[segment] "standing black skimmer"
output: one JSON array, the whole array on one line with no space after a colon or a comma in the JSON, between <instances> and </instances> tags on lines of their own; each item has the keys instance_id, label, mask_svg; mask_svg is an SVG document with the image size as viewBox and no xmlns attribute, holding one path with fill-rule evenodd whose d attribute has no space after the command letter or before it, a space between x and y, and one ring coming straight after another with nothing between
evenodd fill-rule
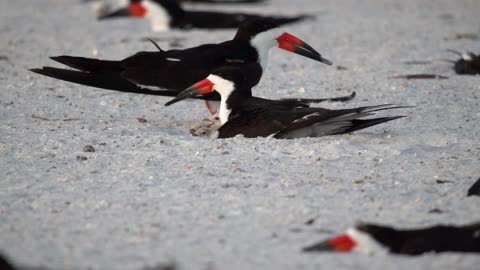
<instances>
[{"instance_id":1,"label":"standing black skimmer","mask_svg":"<svg viewBox=\"0 0 480 270\"><path fill-rule=\"evenodd\" d=\"M419 229L401 230L389 227L370 224L362 224L352 228L348 229L346 233L302 249L305 252L358 252L367 254L392 252L393 253L409 255L419 255L428 252L480 252L480 223L463 226L453 226L439 225L431 227Z\"/></svg>"},{"instance_id":2,"label":"standing black skimmer","mask_svg":"<svg viewBox=\"0 0 480 270\"><path fill-rule=\"evenodd\" d=\"M460 75L480 75L480 54L478 55L475 54L471 52L467 52L463 53L453 50L449 49L448 51L449 51L461 57L459 59L455 61L451 60L445 60L452 63L453 63L455 72Z\"/></svg>"},{"instance_id":3,"label":"standing black skimmer","mask_svg":"<svg viewBox=\"0 0 480 270\"><path fill-rule=\"evenodd\" d=\"M174 50L164 51L157 46L158 51L152 52L139 52L125 59L118 61L101 60L81 57L65 56L50 57L54 60L78 70L70 70L51 67L44 67L40 69L31 69L33 72L54 78L84 85L123 92L137 93L164 96L175 96L185 88L206 77L217 68L227 65L240 66L247 66L254 69L247 72L252 86L258 83L266 66L270 48L277 47L315 60L330 65L330 61L322 57L319 53L306 43L290 34L279 32L274 22L270 20L252 20L243 24L238 30L233 40L226 41L218 44L207 44L182 50ZM219 95L208 95L200 98L208 100L220 100Z\"/></svg>"},{"instance_id":4,"label":"standing black skimmer","mask_svg":"<svg viewBox=\"0 0 480 270\"><path fill-rule=\"evenodd\" d=\"M315 137L338 134L348 133L389 121L403 117L399 116L364 119L361 118L373 115L378 111L400 108L403 106L381 105L339 110L332 110L321 108L313 108L302 102L278 100L269 100L252 96L251 85L243 71L235 67L222 67L214 72L205 79L195 84L181 93L174 99L166 103L167 106L184 99L210 93L214 90L220 94L221 98L219 113L220 127L211 137L216 138L227 138L242 135L249 138L260 137L268 137L289 139L303 137Z\"/></svg>"},{"instance_id":5,"label":"standing black skimmer","mask_svg":"<svg viewBox=\"0 0 480 270\"><path fill-rule=\"evenodd\" d=\"M172 28L189 29L193 28L214 29L236 28L248 20L255 19L269 19L280 25L296 22L311 17L308 15L302 15L293 17L271 16L265 16L241 13L228 13L204 11L186 11L178 4L176 0L131 0L130 5L106 15L99 17L99 20L123 17L142 18L146 18L150 19L153 31L167 31Z\"/></svg>"}]
</instances>

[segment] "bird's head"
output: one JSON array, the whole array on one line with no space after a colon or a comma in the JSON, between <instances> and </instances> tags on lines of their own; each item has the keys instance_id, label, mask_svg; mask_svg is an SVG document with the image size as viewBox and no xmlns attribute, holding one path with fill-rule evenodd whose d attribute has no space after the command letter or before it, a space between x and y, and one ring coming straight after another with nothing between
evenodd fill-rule
<instances>
[{"instance_id":1,"label":"bird's head","mask_svg":"<svg viewBox=\"0 0 480 270\"><path fill-rule=\"evenodd\" d=\"M206 78L198 82L181 92L173 99L164 105L168 106L182 100L200 95L205 95L215 91L221 95L221 98L226 100L233 94L231 93L242 91L243 95L247 96L251 95L250 87L248 87L248 79L246 74L248 71L238 67L232 66L225 66L215 70Z\"/></svg>"},{"instance_id":2,"label":"bird's head","mask_svg":"<svg viewBox=\"0 0 480 270\"><path fill-rule=\"evenodd\" d=\"M344 233L328 239L319 243L303 248L303 252L335 252L342 253L357 252L365 254L381 253L385 253L387 250L386 246L379 239L388 240L392 235L392 229L381 226L370 224L360 224L353 228L350 228Z\"/></svg>"},{"instance_id":3,"label":"bird's head","mask_svg":"<svg viewBox=\"0 0 480 270\"><path fill-rule=\"evenodd\" d=\"M234 38L236 40L249 42L252 47L254 47L259 55L259 62L265 65L269 49L275 47L321 62L328 65L332 65L332 62L324 58L311 46L299 38L286 32L281 31L273 20L267 19L253 19L247 21L240 26Z\"/></svg>"},{"instance_id":4,"label":"bird's head","mask_svg":"<svg viewBox=\"0 0 480 270\"><path fill-rule=\"evenodd\" d=\"M152 24L152 29L155 31L165 31L169 30L171 21L173 17L182 15L184 12L175 0L130 0L129 5L97 18L101 20L126 17L133 18L147 18L151 20Z\"/></svg>"}]
</instances>

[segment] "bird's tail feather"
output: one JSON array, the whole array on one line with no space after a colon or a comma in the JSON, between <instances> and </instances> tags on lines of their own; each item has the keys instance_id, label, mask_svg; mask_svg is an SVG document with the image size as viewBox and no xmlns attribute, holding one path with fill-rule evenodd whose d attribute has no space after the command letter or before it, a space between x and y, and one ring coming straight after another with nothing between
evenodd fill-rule
<instances>
[{"instance_id":1,"label":"bird's tail feather","mask_svg":"<svg viewBox=\"0 0 480 270\"><path fill-rule=\"evenodd\" d=\"M174 90L152 90L147 88L143 88L113 73L92 73L74 70L68 70L50 67L42 67L44 68L30 69L32 72L46 76L70 82L99 88L124 92L160 96L175 96L179 93Z\"/></svg>"},{"instance_id":2,"label":"bird's tail feather","mask_svg":"<svg viewBox=\"0 0 480 270\"><path fill-rule=\"evenodd\" d=\"M107 71L113 72L114 71L121 71L121 61L116 61L102 60L82 57L68 56L57 56L55 57L50 57L50 59L68 66L78 70L90 72Z\"/></svg>"}]
</instances>

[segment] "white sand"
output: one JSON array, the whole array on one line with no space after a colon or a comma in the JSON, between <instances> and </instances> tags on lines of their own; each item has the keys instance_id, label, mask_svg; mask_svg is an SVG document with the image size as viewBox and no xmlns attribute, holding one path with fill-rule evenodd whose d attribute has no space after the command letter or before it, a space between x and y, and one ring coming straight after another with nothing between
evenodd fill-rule
<instances>
[{"instance_id":1,"label":"white sand","mask_svg":"<svg viewBox=\"0 0 480 270\"><path fill-rule=\"evenodd\" d=\"M480 176L480 77L456 76L448 63L437 61L427 65L404 65L403 61L457 58L444 49L480 51L480 41L451 39L458 33L479 33L480 1L442 0L407 1L307 0L274 0L268 5L238 8L254 12L293 14L304 13L318 14L316 20L286 27L289 32L302 38L335 63L349 68L343 71L277 50L272 51L269 68L255 94L267 97L328 97L357 92L357 98L346 104L324 104L331 108L338 108L393 103L413 105L417 108L396 112L409 117L349 135L293 140L248 139L240 138L213 141L188 135L189 126L208 114L202 103L185 102L165 109L166 98L120 93L72 84L34 74L25 69L46 65L60 66L46 57L65 54L81 56L120 59L140 50L156 50L151 44L139 41L144 37L183 38L182 47L231 39L233 31L195 31L152 34L146 21L114 21L99 23L92 17L89 5L77 1L47 0L0 1L0 55L8 57L0 62L0 249L21 266L43 266L53 269L134 269L174 261L183 269L478 269L480 256L459 254L424 255L419 257L316 254L301 254L302 247L341 232L359 220L408 227L425 226L440 223L462 224L480 220L479 197L466 197L467 188ZM449 76L449 80L391 80L388 76L422 72ZM93 153L82 152L87 143L97 150ZM165 40L159 44L167 50L171 46ZM309 227L304 222L315 217L315 223ZM441 209L443 213L428 213L435 208ZM76 156L85 156L89 160L79 161ZM438 184L437 179L452 182ZM147 123L138 122L141 116Z\"/></svg>"}]
</instances>

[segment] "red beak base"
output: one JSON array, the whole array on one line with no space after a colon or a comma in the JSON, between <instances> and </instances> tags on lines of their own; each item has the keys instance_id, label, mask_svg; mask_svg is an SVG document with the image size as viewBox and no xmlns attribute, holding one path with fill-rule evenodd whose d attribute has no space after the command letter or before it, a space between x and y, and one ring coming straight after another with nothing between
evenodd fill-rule
<instances>
[{"instance_id":1,"label":"red beak base","mask_svg":"<svg viewBox=\"0 0 480 270\"><path fill-rule=\"evenodd\" d=\"M127 7L127 11L131 14L132 17L141 17L145 16L145 15L147 11L145 7L143 7L141 3L132 3Z\"/></svg>"},{"instance_id":2,"label":"red beak base","mask_svg":"<svg viewBox=\"0 0 480 270\"><path fill-rule=\"evenodd\" d=\"M202 95L210 93L213 91L213 87L214 85L210 80L206 79L202 80L203 81L198 82L192 86L193 90L197 91L198 95Z\"/></svg>"},{"instance_id":3,"label":"red beak base","mask_svg":"<svg viewBox=\"0 0 480 270\"><path fill-rule=\"evenodd\" d=\"M298 38L288 33L283 33L279 38L278 36L277 40L279 44L279 48L292 52L294 52L296 47L294 46L302 46L303 41L302 41Z\"/></svg>"},{"instance_id":4,"label":"red beak base","mask_svg":"<svg viewBox=\"0 0 480 270\"><path fill-rule=\"evenodd\" d=\"M340 252L351 252L356 245L356 242L349 236L347 234L343 234L343 235L338 236L329 240L328 244L332 247L333 251Z\"/></svg>"},{"instance_id":5,"label":"red beak base","mask_svg":"<svg viewBox=\"0 0 480 270\"><path fill-rule=\"evenodd\" d=\"M165 104L167 106L168 106L182 100L187 98L191 98L200 95L204 95L212 92L213 90L214 85L210 80L206 79L203 80L196 83L192 86L186 89L179 93L176 97Z\"/></svg>"},{"instance_id":6,"label":"red beak base","mask_svg":"<svg viewBox=\"0 0 480 270\"><path fill-rule=\"evenodd\" d=\"M132 3L128 6L108 14L98 17L99 20L118 18L128 17L141 18L145 16L147 12L147 10L141 3L137 2L136 3Z\"/></svg>"},{"instance_id":7,"label":"red beak base","mask_svg":"<svg viewBox=\"0 0 480 270\"><path fill-rule=\"evenodd\" d=\"M351 252L357 244L349 235L343 234L325 241L318 243L308 247L303 248L303 252L338 252L342 253Z\"/></svg>"},{"instance_id":8,"label":"red beak base","mask_svg":"<svg viewBox=\"0 0 480 270\"><path fill-rule=\"evenodd\" d=\"M327 59L323 58L318 52L309 45L300 39L288 33L284 33L277 38L278 47L284 50L298 54L308 58L310 58L328 65L332 65L332 62Z\"/></svg>"}]
</instances>

